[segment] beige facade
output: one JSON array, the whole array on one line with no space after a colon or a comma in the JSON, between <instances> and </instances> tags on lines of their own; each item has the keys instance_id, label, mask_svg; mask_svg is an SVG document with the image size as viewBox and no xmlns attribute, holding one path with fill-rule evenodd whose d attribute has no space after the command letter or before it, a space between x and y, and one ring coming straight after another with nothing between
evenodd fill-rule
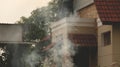
<instances>
[{"instance_id":1,"label":"beige facade","mask_svg":"<svg viewBox=\"0 0 120 67\"><path fill-rule=\"evenodd\" d=\"M66 39L68 38L68 34L91 34L96 35L96 20L94 19L89 19L83 18L75 19L76 21L71 20L71 18L65 18L61 20L52 24L51 23L52 33L52 42L58 42L55 40L59 40L59 38Z\"/></svg>"},{"instance_id":2,"label":"beige facade","mask_svg":"<svg viewBox=\"0 0 120 67\"><path fill-rule=\"evenodd\" d=\"M67 28L66 23L59 21L58 23L56 22L52 24L51 23L52 35L52 40L53 44L55 42L57 42L62 39L64 41L66 41L67 35ZM64 42L63 42L64 44L66 43ZM64 22L64 19L63 20Z\"/></svg>"},{"instance_id":3,"label":"beige facade","mask_svg":"<svg viewBox=\"0 0 120 67\"><path fill-rule=\"evenodd\" d=\"M61 46L62 45L64 45L69 44L68 40L70 40L69 38L69 34L73 34L74 35L78 34L83 35L95 35L96 37L96 23L95 21L97 20L93 19L79 18L77 16L76 20L74 17L71 18L72 17L68 18L69 17L65 18L59 21L52 24L51 23L52 33L52 42L59 43L61 40L62 42ZM96 53L96 47L95 45L90 47L87 47L90 45L91 45L90 43L88 46L84 46L79 45L80 48L77 53L78 53L80 54L76 54L75 57L75 58L80 55L80 57L73 61L76 62L76 61L78 62L74 64L78 66L83 66L96 67L97 65L97 58L96 60L97 56L96 57L97 53L96 55L97 51ZM76 45L80 43L77 43L77 44L71 41L73 45ZM74 18L74 21L73 19ZM84 53L85 52L87 53ZM84 56L85 55L87 56ZM83 59L84 58L86 59Z\"/></svg>"},{"instance_id":4,"label":"beige facade","mask_svg":"<svg viewBox=\"0 0 120 67\"><path fill-rule=\"evenodd\" d=\"M98 18L98 14L96 8L94 4L92 4L88 6L80 10L79 9L79 13L80 17L85 18L96 18L94 19Z\"/></svg>"},{"instance_id":5,"label":"beige facade","mask_svg":"<svg viewBox=\"0 0 120 67\"><path fill-rule=\"evenodd\" d=\"M74 12L78 14L80 18L79 19L82 20L81 18L84 18L84 20L89 18L91 18L95 20L94 22L96 23L96 26L92 27L91 24L92 23L86 23L82 21L84 23L74 23L76 22L67 24L66 25L64 28L61 28L62 31L60 32L64 32L66 33L65 37L67 37L67 33L78 34L92 34L97 35L98 41L98 52L97 56L98 54L97 58L98 62L97 66L102 67L119 67L120 65L120 24L115 23L110 25L103 25L100 19L99 18L96 7L93 0L74 0ZM54 30L53 33L55 33ZM56 33L58 33L57 31ZM55 39L54 37L53 39ZM87 26L84 26L85 25Z\"/></svg>"},{"instance_id":6,"label":"beige facade","mask_svg":"<svg viewBox=\"0 0 120 67\"><path fill-rule=\"evenodd\" d=\"M112 48L113 56L112 60L113 58L113 63L115 63L115 65L120 66L120 24L115 24L111 26L113 27L112 30L113 28L112 35L112 43L113 47Z\"/></svg>"},{"instance_id":7,"label":"beige facade","mask_svg":"<svg viewBox=\"0 0 120 67\"><path fill-rule=\"evenodd\" d=\"M98 18L98 15L95 4L94 5L94 0L74 0L74 12L76 13L77 12L80 16L82 18L94 18L94 19Z\"/></svg>"},{"instance_id":8,"label":"beige facade","mask_svg":"<svg viewBox=\"0 0 120 67\"><path fill-rule=\"evenodd\" d=\"M112 26L110 25L103 25L99 27L98 28L98 66L103 67L110 67L112 63L112 59L113 55L111 54L113 54L112 45L113 47L112 42ZM109 31L110 31L111 43L105 46L104 44L104 40L103 42L104 38L103 34Z\"/></svg>"},{"instance_id":9,"label":"beige facade","mask_svg":"<svg viewBox=\"0 0 120 67\"><path fill-rule=\"evenodd\" d=\"M98 28L98 65L101 67L119 67L120 65L120 24L114 24L112 25L103 25L99 27ZM110 30L110 39L107 40L110 40L110 44L106 45L104 44L104 40L103 33L109 32Z\"/></svg>"},{"instance_id":10,"label":"beige facade","mask_svg":"<svg viewBox=\"0 0 120 67\"><path fill-rule=\"evenodd\" d=\"M119 48L117 49L115 49L115 46L114 47L113 47L112 43L116 43L118 42L113 42L116 37L114 39L113 35L115 35L115 31L113 34L112 29L115 29L110 25L102 25L102 22L99 20L98 19L99 17L97 12L96 7L94 3L95 2L89 2L89 5L82 7L82 9L78 9L78 11L77 11L81 18L92 18L96 19L96 25L97 23L98 27L96 27L96 32L93 33L96 34L98 37L97 36L98 40L98 64L97 65L101 67L108 67L112 66L111 63L112 65L114 61L112 60L116 58L114 56L118 57L116 59L117 61L119 57L119 53L118 55L119 52L117 50L119 50ZM107 32L110 31L111 43L110 44L106 46L103 44L103 39L104 41L103 37L103 33ZM117 45L116 45L117 48L119 46ZM87 4L86 1L85 3ZM84 30L86 29L81 29ZM80 5L79 7L81 7ZM117 54L116 52L118 52Z\"/></svg>"}]
</instances>

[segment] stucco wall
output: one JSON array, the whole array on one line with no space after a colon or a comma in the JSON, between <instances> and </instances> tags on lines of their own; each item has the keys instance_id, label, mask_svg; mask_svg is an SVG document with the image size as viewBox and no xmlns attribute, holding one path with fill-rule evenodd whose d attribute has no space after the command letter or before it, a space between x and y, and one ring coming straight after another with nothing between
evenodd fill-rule
<instances>
[{"instance_id":1,"label":"stucco wall","mask_svg":"<svg viewBox=\"0 0 120 67\"><path fill-rule=\"evenodd\" d=\"M51 25L52 31L52 42L55 43L62 42L64 45L67 37L67 33L66 35L67 31L66 28L67 30L66 26L67 27L65 23L61 22L59 22L61 23L57 22Z\"/></svg>"},{"instance_id":2,"label":"stucco wall","mask_svg":"<svg viewBox=\"0 0 120 67\"><path fill-rule=\"evenodd\" d=\"M105 25L98 27L98 65L101 67L110 67L112 63L112 55L113 57L112 52L113 54L112 49L112 41L110 45L109 45L104 46L103 43L102 39L103 41L102 34L106 32L111 31L111 42L112 40L112 26L110 25Z\"/></svg>"},{"instance_id":3,"label":"stucco wall","mask_svg":"<svg viewBox=\"0 0 120 67\"><path fill-rule=\"evenodd\" d=\"M74 27L70 27L68 30L69 33L76 34L92 34L96 35L96 31L95 27L81 27L78 26Z\"/></svg>"},{"instance_id":4,"label":"stucco wall","mask_svg":"<svg viewBox=\"0 0 120 67\"><path fill-rule=\"evenodd\" d=\"M113 59L114 61L112 62L116 62L115 63L120 65L120 24L115 24L117 25L113 25Z\"/></svg>"},{"instance_id":5,"label":"stucco wall","mask_svg":"<svg viewBox=\"0 0 120 67\"><path fill-rule=\"evenodd\" d=\"M9 41L14 41L15 42L22 41L22 25L14 24L1 24L0 27L0 41L8 42Z\"/></svg>"},{"instance_id":6,"label":"stucco wall","mask_svg":"<svg viewBox=\"0 0 120 67\"><path fill-rule=\"evenodd\" d=\"M70 21L71 18L67 19L68 18L64 18L65 21L62 20L57 22L53 24L51 24L52 31L52 35L53 39L52 38L53 42L56 41L56 36L62 35L64 40L66 37L67 39L67 37L69 33L76 34L92 34L96 35L97 31L96 33L97 29L96 26L95 19L91 19L81 18L77 21L75 20L76 21L72 21L74 20Z\"/></svg>"},{"instance_id":7,"label":"stucco wall","mask_svg":"<svg viewBox=\"0 0 120 67\"><path fill-rule=\"evenodd\" d=\"M103 66L110 67L114 67L118 66L116 67L120 66L120 24L113 24L112 26L108 25L103 25L98 28L98 65L100 65L100 67L105 67ZM108 32L106 31L111 31L111 44L107 46L103 46L102 41L101 42L102 38L101 33Z\"/></svg>"}]
</instances>

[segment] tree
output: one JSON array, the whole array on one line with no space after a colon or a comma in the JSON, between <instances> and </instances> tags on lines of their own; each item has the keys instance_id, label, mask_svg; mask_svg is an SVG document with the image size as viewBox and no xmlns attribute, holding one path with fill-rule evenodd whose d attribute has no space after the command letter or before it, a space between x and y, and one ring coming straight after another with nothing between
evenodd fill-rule
<instances>
[{"instance_id":1,"label":"tree","mask_svg":"<svg viewBox=\"0 0 120 67\"><path fill-rule=\"evenodd\" d=\"M73 0L51 0L53 1L49 2L48 6L40 8L38 8L36 9L31 12L31 16L27 17L29 18L23 17L22 16L20 21L17 22L20 23L24 24L25 34L24 38L26 42L27 41L40 40L46 36L47 36L47 35L49 32L50 31L49 26L50 22L54 22L61 19L62 18L70 15L73 11L73 5L72 7Z\"/></svg>"},{"instance_id":2,"label":"tree","mask_svg":"<svg viewBox=\"0 0 120 67\"><path fill-rule=\"evenodd\" d=\"M16 53L14 54L16 54L14 58L16 58L13 60L17 60L15 59L18 58L17 61L19 61L20 62L21 60L21 57L26 54L27 54L28 57L31 53L32 55L32 52L36 51L37 54L39 54L39 56L43 58L43 59L40 59L41 64L43 60L44 61L44 58L49 55L46 54L48 54L47 52L43 52L42 50L51 43L51 39L49 39L42 41L43 38L47 36L50 32L50 30L49 26L50 22L54 22L68 15L67 13L69 12L62 11L64 6L66 10L66 8L65 5L66 7L65 2L69 3L67 2L70 0L52 0L47 7L38 8L32 11L30 16L27 18L23 16L22 16L18 22L19 24L23 24L24 32L25 36L24 34L24 41L36 41L34 40L41 41L37 43L36 47L32 48L31 49L31 45L20 45L16 48L13 48L17 45L14 45L14 47L10 45L8 45L6 50L8 50L10 54L9 55L7 59L9 60L7 66L7 67L11 66L11 61L13 57L12 52L13 54L15 50ZM24 62L21 62L20 64L20 65L24 64ZM64 12L63 13L63 14L60 13ZM16 50L17 48L17 52ZM18 51L19 50L21 51Z\"/></svg>"},{"instance_id":3,"label":"tree","mask_svg":"<svg viewBox=\"0 0 120 67\"><path fill-rule=\"evenodd\" d=\"M48 35L49 28L48 25L48 19L45 17L48 15L45 15L46 8L44 7L40 9L39 8L35 10L34 9L31 13L31 16L27 18L25 17L21 17L21 20L17 22L23 24L24 26L24 35L25 33L24 40L27 41L40 40L44 38L44 37Z\"/></svg>"}]
</instances>

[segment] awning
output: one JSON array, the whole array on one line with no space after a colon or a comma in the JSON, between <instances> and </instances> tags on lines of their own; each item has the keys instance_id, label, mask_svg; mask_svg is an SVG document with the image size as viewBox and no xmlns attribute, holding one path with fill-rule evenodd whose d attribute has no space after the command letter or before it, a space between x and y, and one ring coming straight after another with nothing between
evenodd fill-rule
<instances>
[{"instance_id":1,"label":"awning","mask_svg":"<svg viewBox=\"0 0 120 67\"><path fill-rule=\"evenodd\" d=\"M97 39L95 35L91 34L69 34L69 38L72 42L74 44L77 46L97 46Z\"/></svg>"}]
</instances>

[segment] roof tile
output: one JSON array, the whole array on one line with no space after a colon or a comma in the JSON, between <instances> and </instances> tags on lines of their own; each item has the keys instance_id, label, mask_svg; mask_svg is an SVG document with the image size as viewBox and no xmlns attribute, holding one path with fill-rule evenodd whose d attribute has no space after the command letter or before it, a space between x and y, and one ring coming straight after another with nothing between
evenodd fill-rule
<instances>
[{"instance_id":1,"label":"roof tile","mask_svg":"<svg viewBox=\"0 0 120 67\"><path fill-rule=\"evenodd\" d=\"M69 34L69 39L76 45L80 44L78 45L80 46L97 46L97 40L95 36L96 35L88 34Z\"/></svg>"},{"instance_id":2,"label":"roof tile","mask_svg":"<svg viewBox=\"0 0 120 67\"><path fill-rule=\"evenodd\" d=\"M103 23L106 22L120 22L120 0L94 0L95 2L96 7L100 18Z\"/></svg>"}]
</instances>

